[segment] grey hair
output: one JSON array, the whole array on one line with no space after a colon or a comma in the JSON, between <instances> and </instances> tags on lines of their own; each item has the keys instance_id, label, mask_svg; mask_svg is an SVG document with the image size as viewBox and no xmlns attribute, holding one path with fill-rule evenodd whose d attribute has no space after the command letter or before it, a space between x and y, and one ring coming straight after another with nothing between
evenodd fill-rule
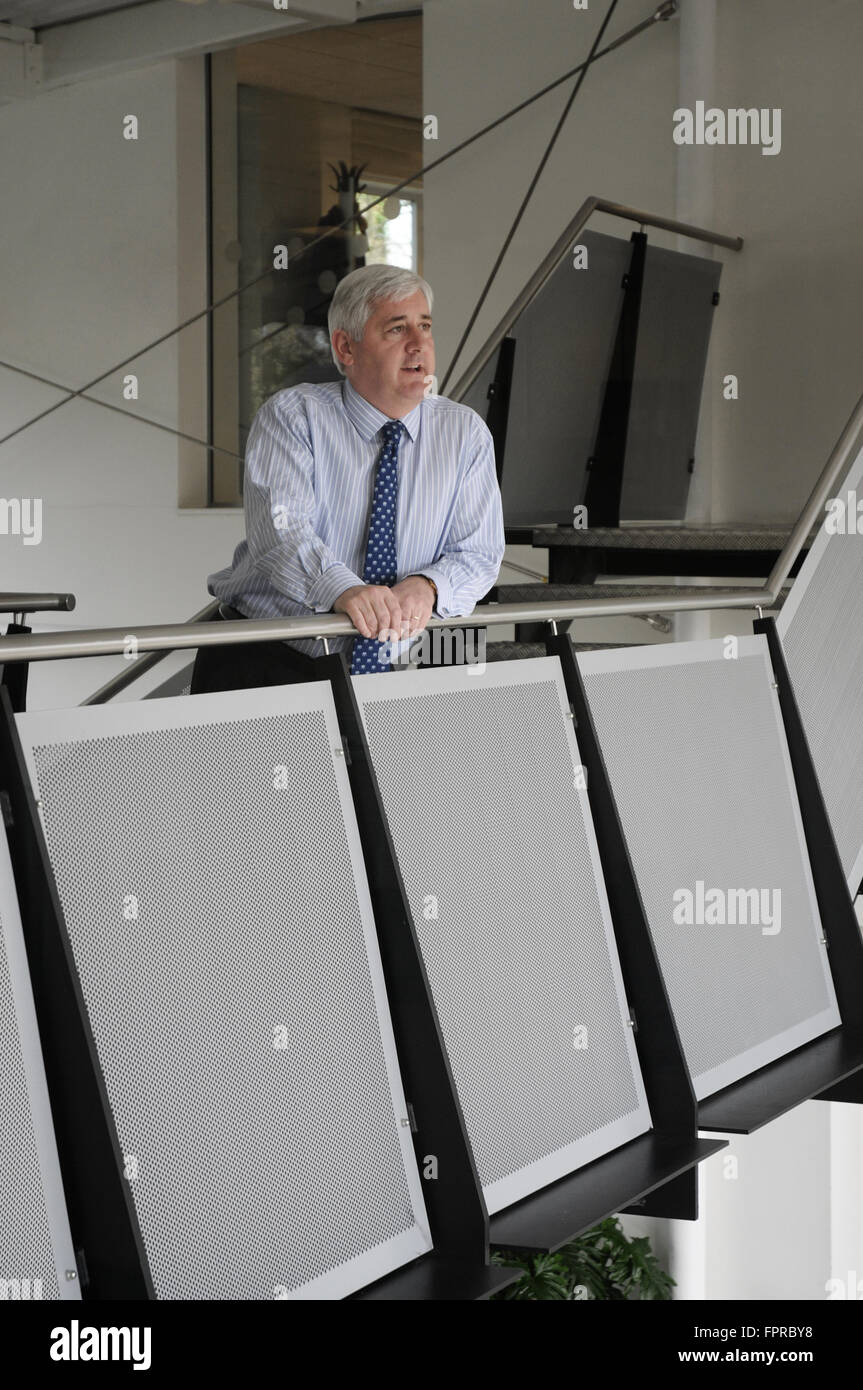
<instances>
[{"instance_id":1,"label":"grey hair","mask_svg":"<svg viewBox=\"0 0 863 1390\"><path fill-rule=\"evenodd\" d=\"M425 295L430 314L433 306L433 292L427 281L412 270L382 264L373 264L356 269L341 280L336 289L328 312L328 325L333 359L341 375L346 375L332 344L332 335L339 330L345 331L354 342L361 341L368 321L377 302L389 299L397 301L407 298L420 291Z\"/></svg>"}]
</instances>

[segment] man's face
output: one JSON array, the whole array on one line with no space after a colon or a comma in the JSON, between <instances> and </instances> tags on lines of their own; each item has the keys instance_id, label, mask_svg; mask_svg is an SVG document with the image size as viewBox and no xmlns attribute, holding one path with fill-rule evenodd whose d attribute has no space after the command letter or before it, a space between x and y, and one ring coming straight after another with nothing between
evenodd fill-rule
<instances>
[{"instance_id":1,"label":"man's face","mask_svg":"<svg viewBox=\"0 0 863 1390\"><path fill-rule=\"evenodd\" d=\"M426 391L426 378L435 372L435 356L431 320L425 295L420 290L410 297L398 300L381 300L375 304L361 341L354 341L343 331L334 332L333 342L348 379L360 395L393 419L404 417L423 399Z\"/></svg>"}]
</instances>

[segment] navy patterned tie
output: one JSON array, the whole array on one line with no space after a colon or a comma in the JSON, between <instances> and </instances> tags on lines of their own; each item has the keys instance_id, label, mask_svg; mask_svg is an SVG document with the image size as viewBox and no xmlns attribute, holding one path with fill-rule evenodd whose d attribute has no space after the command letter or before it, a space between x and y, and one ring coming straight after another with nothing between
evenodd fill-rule
<instances>
[{"instance_id":1,"label":"navy patterned tie","mask_svg":"<svg viewBox=\"0 0 863 1390\"><path fill-rule=\"evenodd\" d=\"M396 522L398 487L398 453L401 434L405 427L400 420L392 420L382 427L384 441L378 463L371 511L363 581L368 584L393 586L397 577ZM381 644L377 638L358 638L354 640L350 674L379 673L392 670L390 662L380 662Z\"/></svg>"}]
</instances>

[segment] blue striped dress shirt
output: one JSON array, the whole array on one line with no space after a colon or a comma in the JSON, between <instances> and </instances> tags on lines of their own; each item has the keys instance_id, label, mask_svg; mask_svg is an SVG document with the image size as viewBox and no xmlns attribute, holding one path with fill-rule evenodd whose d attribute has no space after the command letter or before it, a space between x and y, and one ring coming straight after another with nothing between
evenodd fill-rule
<instances>
[{"instance_id":1,"label":"blue striped dress shirt","mask_svg":"<svg viewBox=\"0 0 863 1390\"><path fill-rule=\"evenodd\" d=\"M381 427L391 419L366 400L344 378L341 382L299 385L273 395L256 414L246 449L244 502L247 538L236 548L232 564L208 577L208 591L253 619L329 612L338 596L349 587L361 585L376 466L382 447ZM427 574L438 588L436 611L440 616L466 616L496 582L505 547L502 507L490 431L475 410L434 394L425 398L405 416L398 465L397 547L398 581L412 574ZM291 644L315 657L323 652L323 643L309 639ZM333 638L330 649L351 647L353 638Z\"/></svg>"}]
</instances>

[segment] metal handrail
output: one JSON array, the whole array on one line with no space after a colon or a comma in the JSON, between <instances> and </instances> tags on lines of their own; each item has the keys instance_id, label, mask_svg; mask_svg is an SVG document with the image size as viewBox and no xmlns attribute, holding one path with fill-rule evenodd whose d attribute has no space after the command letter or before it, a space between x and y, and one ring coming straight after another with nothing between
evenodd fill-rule
<instances>
[{"instance_id":1,"label":"metal handrail","mask_svg":"<svg viewBox=\"0 0 863 1390\"><path fill-rule=\"evenodd\" d=\"M852 455L860 447L863 428L863 394L861 394L838 439L767 581L767 586L776 594L788 577L795 561L811 529L831 494L833 487Z\"/></svg>"},{"instance_id":2,"label":"metal handrail","mask_svg":"<svg viewBox=\"0 0 863 1390\"><path fill-rule=\"evenodd\" d=\"M53 660L119 654L127 648L131 637L135 638L138 650L159 651L282 640L325 639L341 636L357 636L357 628L342 614L324 614L308 617L181 624L50 633L0 638L0 662ZM738 590L710 598L628 599L579 600L568 603L502 604L477 607L467 616L430 619L428 629L494 626L515 623L562 621L575 618L620 616L648 613L767 607L773 598L764 589Z\"/></svg>"},{"instance_id":3,"label":"metal handrail","mask_svg":"<svg viewBox=\"0 0 863 1390\"><path fill-rule=\"evenodd\" d=\"M80 703L83 705L104 704L137 680L166 657L170 653L163 649L150 652L145 656L130 663L129 669L120 672ZM219 609L219 602L214 600L187 620L190 623L210 621Z\"/></svg>"},{"instance_id":4,"label":"metal handrail","mask_svg":"<svg viewBox=\"0 0 863 1390\"><path fill-rule=\"evenodd\" d=\"M72 611L76 605L75 595L70 593L26 593L0 592L0 613L25 613L45 611Z\"/></svg>"},{"instance_id":5,"label":"metal handrail","mask_svg":"<svg viewBox=\"0 0 863 1390\"><path fill-rule=\"evenodd\" d=\"M743 238L719 234L697 226L654 214L648 213L595 196L589 196L583 203L567 228L559 238L475 357L449 393L450 397L457 401L461 400L524 309L546 283L566 252L572 239L579 235L592 215L598 211L643 225L650 226L736 251L743 248Z\"/></svg>"}]
</instances>

